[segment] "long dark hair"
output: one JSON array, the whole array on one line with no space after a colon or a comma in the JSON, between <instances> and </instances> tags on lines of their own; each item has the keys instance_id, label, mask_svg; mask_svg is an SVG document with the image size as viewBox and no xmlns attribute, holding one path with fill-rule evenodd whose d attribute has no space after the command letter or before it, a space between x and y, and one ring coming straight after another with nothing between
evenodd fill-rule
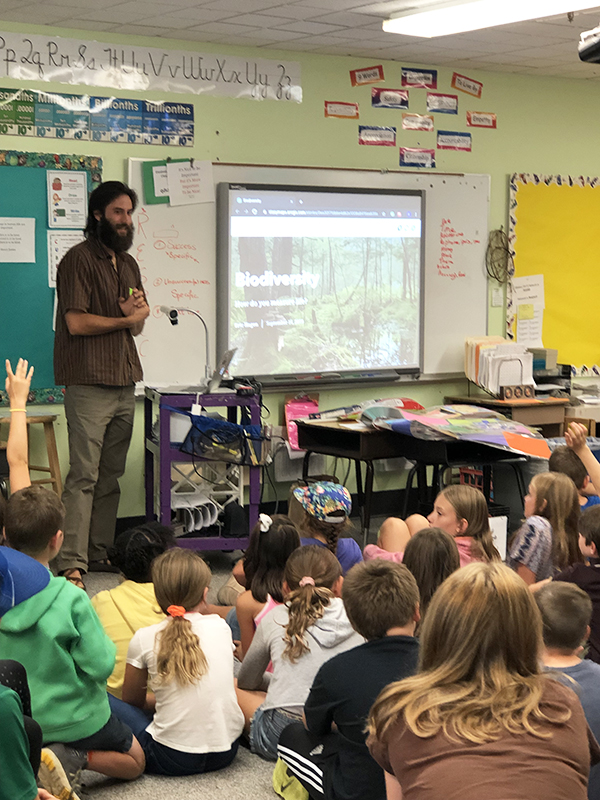
<instances>
[{"instance_id":1,"label":"long dark hair","mask_svg":"<svg viewBox=\"0 0 600 800\"><path fill-rule=\"evenodd\" d=\"M438 527L424 529L416 533L408 542L404 552L403 563L413 575L419 588L421 618L423 618L429 604L438 586L451 574L460 567L460 559L458 549L453 537Z\"/></svg>"},{"instance_id":2,"label":"long dark hair","mask_svg":"<svg viewBox=\"0 0 600 800\"><path fill-rule=\"evenodd\" d=\"M283 603L282 587L285 565L292 552L300 547L300 537L296 526L287 515L275 515L271 517L260 515L272 521L267 531L261 531L261 519L257 522L250 535L250 539L244 560L244 571L246 579L246 585L257 602L267 602L267 595L271 596L276 602Z\"/></svg>"},{"instance_id":3,"label":"long dark hair","mask_svg":"<svg viewBox=\"0 0 600 800\"><path fill-rule=\"evenodd\" d=\"M107 206L119 197L126 194L130 199L132 203L133 211L136 207L138 198L136 192L125 184L119 181L107 181L100 184L90 195L88 205L88 214L84 234L86 238L97 237L97 231L99 220L96 219L95 212L98 211L103 215Z\"/></svg>"}]
</instances>

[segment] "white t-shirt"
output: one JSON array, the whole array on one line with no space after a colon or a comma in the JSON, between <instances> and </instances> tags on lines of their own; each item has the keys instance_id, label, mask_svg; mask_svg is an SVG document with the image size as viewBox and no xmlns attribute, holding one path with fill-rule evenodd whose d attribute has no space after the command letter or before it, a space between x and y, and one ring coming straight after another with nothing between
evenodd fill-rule
<instances>
[{"instance_id":1,"label":"white t-shirt","mask_svg":"<svg viewBox=\"0 0 600 800\"><path fill-rule=\"evenodd\" d=\"M154 719L146 729L155 741L178 751L189 753L210 753L227 751L243 731L244 718L237 702L234 686L233 663L233 647L230 628L218 615L202 615L198 613L186 613L184 617L190 621L208 663L208 670L197 683L182 686L175 681L164 683L157 679L155 644L157 635L170 623L169 619L137 631L134 635L128 648L127 663L139 669L148 669L149 679L155 689L156 707Z\"/></svg>"}]
</instances>

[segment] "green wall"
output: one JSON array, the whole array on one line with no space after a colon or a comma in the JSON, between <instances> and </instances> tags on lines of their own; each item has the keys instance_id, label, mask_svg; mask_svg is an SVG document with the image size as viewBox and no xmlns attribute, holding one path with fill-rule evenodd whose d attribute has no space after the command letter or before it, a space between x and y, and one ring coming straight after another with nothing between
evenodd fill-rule
<instances>
[{"instance_id":1,"label":"green wall","mask_svg":"<svg viewBox=\"0 0 600 800\"><path fill-rule=\"evenodd\" d=\"M398 168L398 148L358 146L356 121L323 118L324 100L360 102L360 124L397 125L399 144L435 148L435 134L401 131L401 112L370 108L370 87L351 88L348 70L370 65L373 59L320 56L294 52L260 50L181 41L0 23L1 30L28 33L45 33L81 39L230 54L285 59L301 63L304 101L300 104L152 92L146 94L117 90L118 97L178 100L195 104L195 147L185 149L88 142L83 145L86 154L102 156L105 179L126 179L127 157L188 157L233 162L386 169ZM458 71L484 83L481 102L459 92L459 117L437 115L436 126L451 130L469 130L474 138L472 153L437 151L437 172L485 173L491 175L490 229L507 224L508 175L513 172L525 172L597 175L600 171L596 142L600 128L600 85L589 81L520 75L506 72L491 73L462 68ZM372 397L408 394L428 406L439 402L444 394L465 390L463 381L427 385L328 391L321 392L321 407L326 408ZM143 454L140 404L119 513L124 516L143 513ZM0 136L0 149L49 150L60 147L57 141ZM465 109L497 113L498 130L466 129ZM62 92L109 94L108 89L29 81L23 86ZM385 85L394 88L400 85L400 66L415 66L412 58L405 64L399 47L397 61L384 61ZM63 475L67 472L66 429L61 408L57 428ZM271 410L271 423L282 424L282 395L267 395L265 399ZM490 308L490 333L503 332L503 308ZM412 89L410 111L425 112L425 91ZM452 68L439 68L438 91L450 91ZM397 487L398 476L377 476L377 489ZM0 88L20 87L16 80L0 79ZM62 145L62 152L75 152L77 145L71 142ZM285 497L287 487L280 487L280 496ZM39 446L33 441L33 455ZM572 57L577 58L575 42Z\"/></svg>"}]
</instances>

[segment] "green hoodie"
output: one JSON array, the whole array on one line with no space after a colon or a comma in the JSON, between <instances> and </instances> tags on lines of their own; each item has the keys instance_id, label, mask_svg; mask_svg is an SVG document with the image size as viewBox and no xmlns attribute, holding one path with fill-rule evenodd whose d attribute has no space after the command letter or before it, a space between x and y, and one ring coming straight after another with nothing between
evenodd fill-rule
<instances>
[{"instance_id":1,"label":"green hoodie","mask_svg":"<svg viewBox=\"0 0 600 800\"><path fill-rule=\"evenodd\" d=\"M105 725L111 714L106 691L106 680L112 672L115 662L115 646L106 635L86 593L61 577L53 577L45 589L9 610L0 620L0 658L17 660L26 667L31 696L32 715L42 728L44 741L72 742L93 735Z\"/></svg>"}]
</instances>

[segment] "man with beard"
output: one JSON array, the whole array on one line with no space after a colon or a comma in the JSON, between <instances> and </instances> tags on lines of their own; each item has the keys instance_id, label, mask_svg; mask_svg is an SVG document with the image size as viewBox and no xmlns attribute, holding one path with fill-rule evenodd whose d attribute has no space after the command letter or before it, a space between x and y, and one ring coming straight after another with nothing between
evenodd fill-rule
<instances>
[{"instance_id":1,"label":"man with beard","mask_svg":"<svg viewBox=\"0 0 600 800\"><path fill-rule=\"evenodd\" d=\"M82 575L86 572L111 569L106 559L106 549L113 543L120 492L118 480L123 474L133 426L135 383L142 379L142 370L133 338L141 332L149 312L137 263L127 252L133 241L132 213L137 203L136 193L120 181L108 181L96 188L90 196L85 241L71 248L60 262L57 274L58 305L54 354L55 381L59 385L65 384L65 411L68 427L70 467L62 497L65 508L64 543L56 562L58 572L83 589Z\"/></svg>"}]
</instances>

